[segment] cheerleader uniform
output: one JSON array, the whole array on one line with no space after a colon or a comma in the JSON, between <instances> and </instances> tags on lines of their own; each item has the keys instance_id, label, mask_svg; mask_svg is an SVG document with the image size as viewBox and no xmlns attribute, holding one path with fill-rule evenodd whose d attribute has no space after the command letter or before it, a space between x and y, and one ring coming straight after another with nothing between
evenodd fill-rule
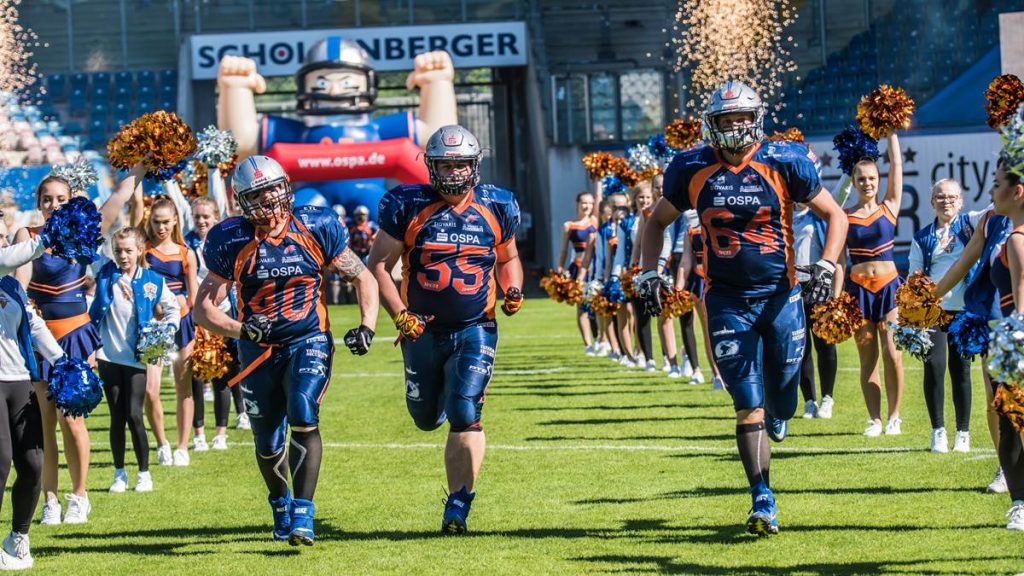
<instances>
[{"instance_id":1,"label":"cheerleader uniform","mask_svg":"<svg viewBox=\"0 0 1024 576\"><path fill-rule=\"evenodd\" d=\"M699 226L690 228L686 231L693 254L693 267L686 281L685 289L694 294L698 300L702 300L704 295L705 286L704 263L705 248L703 238L702 230Z\"/></svg>"},{"instance_id":2,"label":"cheerleader uniform","mask_svg":"<svg viewBox=\"0 0 1024 576\"><path fill-rule=\"evenodd\" d=\"M32 262L32 272L27 294L60 346L69 357L86 360L101 344L99 333L90 320L84 286L88 269L85 265L57 257L48 248L41 256ZM40 368L40 375L44 381L49 381L52 365L43 357ZM42 228L28 228L31 237L35 238Z\"/></svg>"},{"instance_id":3,"label":"cheerleader uniform","mask_svg":"<svg viewBox=\"0 0 1024 576\"><path fill-rule=\"evenodd\" d=\"M876 212L865 218L856 217L848 214L849 227L847 237L847 243L852 267L864 262L885 261L894 262L893 252L897 219L885 204L881 204ZM846 284L846 290L859 305L865 319L876 323L884 320L887 313L896 307L895 292L902 282L897 271L894 269L883 276L869 277L856 273L849 273L849 280Z\"/></svg>"},{"instance_id":4,"label":"cheerleader uniform","mask_svg":"<svg viewBox=\"0 0 1024 576\"><path fill-rule=\"evenodd\" d=\"M571 278L576 279L583 262L584 255L588 244L596 231L594 225L588 221L586 224L582 224L574 222L569 222L569 240L572 246L573 252L573 258L568 269ZM584 280L590 280L592 276L589 270Z\"/></svg>"},{"instance_id":5,"label":"cheerleader uniform","mask_svg":"<svg viewBox=\"0 0 1024 576\"><path fill-rule=\"evenodd\" d=\"M182 245L178 245L178 253L169 255L162 252L148 243L145 258L150 268L165 278L168 289L177 297L180 309L181 317L179 327L175 339L177 347L181 350L193 341L195 337L195 331L193 319L187 303L188 289L187 281L188 263L187 257L188 248Z\"/></svg>"}]
</instances>

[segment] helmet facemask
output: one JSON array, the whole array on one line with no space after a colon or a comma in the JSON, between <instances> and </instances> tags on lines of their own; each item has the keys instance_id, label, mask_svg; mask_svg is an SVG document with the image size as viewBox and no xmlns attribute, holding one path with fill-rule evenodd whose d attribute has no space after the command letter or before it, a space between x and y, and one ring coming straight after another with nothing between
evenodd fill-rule
<instances>
[{"instance_id":1,"label":"helmet facemask","mask_svg":"<svg viewBox=\"0 0 1024 576\"><path fill-rule=\"evenodd\" d=\"M706 133L710 138L712 146L733 153L740 153L751 146L761 142L764 137L764 130L763 126L764 112L764 108L726 110L712 115L704 114L704 128ZM743 112L751 113L753 117L751 122L733 126L727 129L723 130L718 127L717 118L722 115Z\"/></svg>"},{"instance_id":2,"label":"helmet facemask","mask_svg":"<svg viewBox=\"0 0 1024 576\"><path fill-rule=\"evenodd\" d=\"M287 179L281 178L259 187L236 194L237 201L245 217L254 225L265 227L274 228L287 219L291 212L294 198Z\"/></svg>"},{"instance_id":3,"label":"helmet facemask","mask_svg":"<svg viewBox=\"0 0 1024 576\"><path fill-rule=\"evenodd\" d=\"M432 187L441 194L449 196L459 196L476 186L479 182L479 157L427 157L426 162ZM441 176L437 163L450 161L468 162L470 168L469 173L464 175L455 173L451 173L446 176Z\"/></svg>"}]
</instances>

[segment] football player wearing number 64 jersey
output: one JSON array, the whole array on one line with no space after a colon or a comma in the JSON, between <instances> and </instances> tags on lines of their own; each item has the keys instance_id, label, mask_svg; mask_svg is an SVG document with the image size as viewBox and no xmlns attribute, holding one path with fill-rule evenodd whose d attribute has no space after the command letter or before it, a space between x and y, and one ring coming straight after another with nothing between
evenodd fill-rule
<instances>
[{"instance_id":1,"label":"football player wearing number 64 jersey","mask_svg":"<svg viewBox=\"0 0 1024 576\"><path fill-rule=\"evenodd\" d=\"M766 436L780 442L786 435L788 421L796 411L799 374L804 351L805 318L794 263L792 216L794 203L805 203L828 223L822 258L812 266L808 298L817 304L833 297L832 279L846 234L846 216L828 193L823 193L813 154L804 145L792 142L762 142L764 107L756 92L740 82L728 81L713 94L703 117L705 133L710 136L710 146L678 154L664 173L664 196L648 220L643 234L640 291L647 314L659 314L661 281L655 268L662 245L662 233L684 210L696 209L705 241L705 305L714 359L734 403L738 451L751 488L753 507L747 522L748 531L762 536L778 532L775 501L769 482L770 449Z\"/></svg>"},{"instance_id":2,"label":"football player wearing number 64 jersey","mask_svg":"<svg viewBox=\"0 0 1024 576\"><path fill-rule=\"evenodd\" d=\"M492 373L498 334L495 318L496 280L504 292L503 312L510 316L521 308L523 272L514 240L521 216L512 192L489 185L478 185L481 151L476 137L459 125L446 125L429 138L424 154L431 185L400 186L388 192L381 201L379 212L380 232L372 247L367 263L379 283L382 301L399 330L405 367L407 408L418 428L429 432L449 422L445 459L449 493L440 530L445 534L463 534L466 530L466 518L475 495L473 489L484 456L485 444L481 415L486 389ZM391 280L390 272L400 257L404 265L400 292Z\"/></svg>"},{"instance_id":3,"label":"football player wearing number 64 jersey","mask_svg":"<svg viewBox=\"0 0 1024 576\"><path fill-rule=\"evenodd\" d=\"M378 307L377 282L348 245L348 230L332 210L307 206L292 209L293 198L288 177L277 162L267 156L251 156L242 161L232 174L232 185L244 216L229 218L209 230L204 251L208 274L197 292L196 321L208 330L237 340L241 371L228 385L239 384L252 427L259 469L268 488L273 517L273 538L295 544L313 545L314 497L322 455L322 443L318 426L319 406L330 380L334 347L325 302L321 298L325 272L336 271L355 285L362 323L345 334L345 342L353 354L366 354L373 339ZM227 297L232 283L237 287L239 317L237 321L217 307Z\"/></svg>"}]
</instances>

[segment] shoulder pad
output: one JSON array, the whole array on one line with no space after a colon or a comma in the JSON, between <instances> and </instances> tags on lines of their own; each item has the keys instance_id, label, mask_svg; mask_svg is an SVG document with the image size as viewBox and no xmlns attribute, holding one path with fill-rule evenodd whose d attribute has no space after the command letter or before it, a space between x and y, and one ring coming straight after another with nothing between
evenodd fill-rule
<instances>
[{"instance_id":1,"label":"shoulder pad","mask_svg":"<svg viewBox=\"0 0 1024 576\"><path fill-rule=\"evenodd\" d=\"M507 189L488 184L476 186L476 191L481 199L488 200L495 203L504 204L508 204L515 201L515 196L513 192Z\"/></svg>"}]
</instances>

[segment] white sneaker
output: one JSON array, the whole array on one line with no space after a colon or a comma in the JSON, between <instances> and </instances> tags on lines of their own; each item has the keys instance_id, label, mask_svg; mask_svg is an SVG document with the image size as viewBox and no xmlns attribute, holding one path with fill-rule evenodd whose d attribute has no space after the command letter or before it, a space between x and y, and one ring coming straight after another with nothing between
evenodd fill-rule
<instances>
[{"instance_id":1,"label":"white sneaker","mask_svg":"<svg viewBox=\"0 0 1024 576\"><path fill-rule=\"evenodd\" d=\"M621 361L622 356L619 354L614 352L610 352L607 358L613 362L618 363Z\"/></svg>"},{"instance_id":2,"label":"white sneaker","mask_svg":"<svg viewBox=\"0 0 1024 576\"><path fill-rule=\"evenodd\" d=\"M832 412L834 401L832 397L827 395L822 397L817 413L817 417L823 419L832 419Z\"/></svg>"},{"instance_id":3,"label":"white sneaker","mask_svg":"<svg viewBox=\"0 0 1024 576\"><path fill-rule=\"evenodd\" d=\"M593 344L585 346L584 352L585 356L592 357L596 355L596 352Z\"/></svg>"},{"instance_id":4,"label":"white sneaker","mask_svg":"<svg viewBox=\"0 0 1024 576\"><path fill-rule=\"evenodd\" d=\"M109 493L124 493L127 488L127 475L125 469L115 469L114 480L109 489Z\"/></svg>"},{"instance_id":5,"label":"white sneaker","mask_svg":"<svg viewBox=\"0 0 1024 576\"><path fill-rule=\"evenodd\" d=\"M902 434L901 427L902 420L898 417L888 420L885 429L885 435L898 435Z\"/></svg>"},{"instance_id":6,"label":"white sneaker","mask_svg":"<svg viewBox=\"0 0 1024 576\"><path fill-rule=\"evenodd\" d=\"M993 479L987 487L985 492L992 493L1004 493L1008 492L1008 488L1002 468L998 467Z\"/></svg>"},{"instance_id":7,"label":"white sneaker","mask_svg":"<svg viewBox=\"0 0 1024 576\"><path fill-rule=\"evenodd\" d=\"M52 500L47 500L44 504L40 521L40 525L57 525L61 524L61 505L59 500L54 499Z\"/></svg>"},{"instance_id":8,"label":"white sneaker","mask_svg":"<svg viewBox=\"0 0 1024 576\"><path fill-rule=\"evenodd\" d=\"M649 359L646 363L645 367L645 371L649 373L657 372L657 367L655 361Z\"/></svg>"},{"instance_id":9,"label":"white sneaker","mask_svg":"<svg viewBox=\"0 0 1024 576\"><path fill-rule=\"evenodd\" d=\"M804 412L802 416L805 419L811 419L815 418L818 412L818 407L813 399L805 402Z\"/></svg>"},{"instance_id":10,"label":"white sneaker","mask_svg":"<svg viewBox=\"0 0 1024 576\"><path fill-rule=\"evenodd\" d=\"M214 437L212 445L213 450L228 450L227 435L218 435Z\"/></svg>"},{"instance_id":11,"label":"white sneaker","mask_svg":"<svg viewBox=\"0 0 1024 576\"><path fill-rule=\"evenodd\" d=\"M712 391L721 391L725 390L724 381L718 376L716 376L713 381Z\"/></svg>"},{"instance_id":12,"label":"white sneaker","mask_svg":"<svg viewBox=\"0 0 1024 576\"><path fill-rule=\"evenodd\" d=\"M662 367L661 368L662 372L663 372L667 373L671 371L673 367L669 362L667 358L663 357Z\"/></svg>"},{"instance_id":13,"label":"white sneaker","mask_svg":"<svg viewBox=\"0 0 1024 576\"><path fill-rule=\"evenodd\" d=\"M0 554L0 567L4 570L22 570L32 568L34 564L30 551L29 535L12 531L3 541L2 550Z\"/></svg>"},{"instance_id":14,"label":"white sneaker","mask_svg":"<svg viewBox=\"0 0 1024 576\"><path fill-rule=\"evenodd\" d=\"M600 342L597 346L595 353L595 355L600 357L604 357L608 356L611 352L611 347L609 343L605 342Z\"/></svg>"},{"instance_id":15,"label":"white sneaker","mask_svg":"<svg viewBox=\"0 0 1024 576\"><path fill-rule=\"evenodd\" d=\"M949 450L948 445L948 440L946 431L944 427L943 427L933 429L930 450L934 453L948 453Z\"/></svg>"},{"instance_id":16,"label":"white sneaker","mask_svg":"<svg viewBox=\"0 0 1024 576\"><path fill-rule=\"evenodd\" d=\"M1024 501L1020 500L1014 500L1011 508L1006 515L1009 519L1006 527L1008 530L1017 531L1024 531ZM5 539L5 549L7 548Z\"/></svg>"},{"instance_id":17,"label":"white sneaker","mask_svg":"<svg viewBox=\"0 0 1024 576\"><path fill-rule=\"evenodd\" d=\"M864 436L869 437L881 437L883 430L881 420L868 420L868 426L864 432Z\"/></svg>"},{"instance_id":18,"label":"white sneaker","mask_svg":"<svg viewBox=\"0 0 1024 576\"><path fill-rule=\"evenodd\" d=\"M692 384L696 385L705 383L705 379L702 371L698 368L692 372L690 379Z\"/></svg>"},{"instance_id":19,"label":"white sneaker","mask_svg":"<svg viewBox=\"0 0 1024 576\"><path fill-rule=\"evenodd\" d=\"M164 445L157 448L157 461L158 465L168 466L173 464L173 460L170 445L169 443Z\"/></svg>"},{"instance_id":20,"label":"white sneaker","mask_svg":"<svg viewBox=\"0 0 1024 576\"><path fill-rule=\"evenodd\" d=\"M145 492L153 492L153 483L151 473L147 471L148 472L139 472L137 478L137 482L134 489L135 491L140 493Z\"/></svg>"},{"instance_id":21,"label":"white sneaker","mask_svg":"<svg viewBox=\"0 0 1024 576\"><path fill-rule=\"evenodd\" d=\"M672 366L668 374L668 378L673 379L678 379L682 377L682 374L678 366Z\"/></svg>"},{"instance_id":22,"label":"white sneaker","mask_svg":"<svg viewBox=\"0 0 1024 576\"><path fill-rule=\"evenodd\" d=\"M680 364L682 368L681 371L683 377L690 379L694 374L694 369L689 360L689 359L684 357Z\"/></svg>"},{"instance_id":23,"label":"white sneaker","mask_svg":"<svg viewBox=\"0 0 1024 576\"><path fill-rule=\"evenodd\" d=\"M636 363L632 359L625 355L623 355L619 360L619 364L624 367L629 368L636 368Z\"/></svg>"},{"instance_id":24,"label":"white sneaker","mask_svg":"<svg viewBox=\"0 0 1024 576\"><path fill-rule=\"evenodd\" d=\"M64 517L64 523L69 524L82 524L87 523L89 514L91 510L91 505L88 496L78 496L74 494L69 494L65 496L68 501L67 511Z\"/></svg>"},{"instance_id":25,"label":"white sneaker","mask_svg":"<svg viewBox=\"0 0 1024 576\"><path fill-rule=\"evenodd\" d=\"M969 453L970 451L970 435L969 431L958 431L955 433L953 450L954 452Z\"/></svg>"},{"instance_id":26,"label":"white sneaker","mask_svg":"<svg viewBox=\"0 0 1024 576\"><path fill-rule=\"evenodd\" d=\"M209 446L205 437L205 434L201 436L196 436L193 441L193 451L198 452L203 452L209 450Z\"/></svg>"},{"instance_id":27,"label":"white sneaker","mask_svg":"<svg viewBox=\"0 0 1024 576\"><path fill-rule=\"evenodd\" d=\"M211 385L207 385L204 389L203 397L205 402L214 402L214 393Z\"/></svg>"},{"instance_id":28,"label":"white sneaker","mask_svg":"<svg viewBox=\"0 0 1024 576\"><path fill-rule=\"evenodd\" d=\"M248 414L243 412L236 417L236 429L243 430L251 430L251 425L250 420Z\"/></svg>"},{"instance_id":29,"label":"white sneaker","mask_svg":"<svg viewBox=\"0 0 1024 576\"><path fill-rule=\"evenodd\" d=\"M173 466L189 466L190 462L190 457L186 449L175 449L173 453Z\"/></svg>"}]
</instances>

